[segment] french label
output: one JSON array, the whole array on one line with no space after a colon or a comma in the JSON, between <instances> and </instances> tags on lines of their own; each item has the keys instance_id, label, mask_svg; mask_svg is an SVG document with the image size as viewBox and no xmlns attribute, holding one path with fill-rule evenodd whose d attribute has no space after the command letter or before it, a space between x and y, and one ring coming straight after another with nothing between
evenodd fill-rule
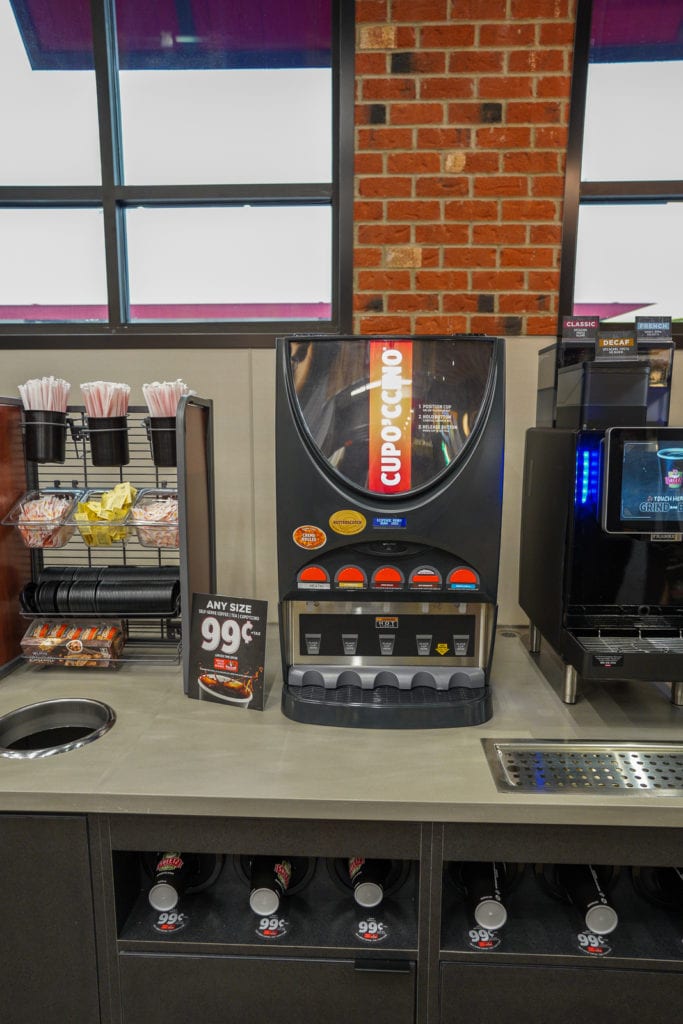
<instances>
[{"instance_id":1,"label":"french label","mask_svg":"<svg viewBox=\"0 0 683 1024\"><path fill-rule=\"evenodd\" d=\"M672 318L669 316L635 316L636 335L639 340L655 339L662 340L662 339L671 340L672 336Z\"/></svg>"}]
</instances>

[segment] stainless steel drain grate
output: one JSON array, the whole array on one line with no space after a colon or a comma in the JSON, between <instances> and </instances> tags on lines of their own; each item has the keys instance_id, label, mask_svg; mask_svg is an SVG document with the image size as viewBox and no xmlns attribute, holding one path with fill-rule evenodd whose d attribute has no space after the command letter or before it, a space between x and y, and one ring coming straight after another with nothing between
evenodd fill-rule
<instances>
[{"instance_id":1,"label":"stainless steel drain grate","mask_svg":"<svg viewBox=\"0 0 683 1024\"><path fill-rule=\"evenodd\" d=\"M483 740L486 756L499 789L543 793L590 791L604 793L645 793L653 795L676 792L683 793L683 744L629 744L603 742L575 743L571 741L505 741Z\"/></svg>"}]
</instances>

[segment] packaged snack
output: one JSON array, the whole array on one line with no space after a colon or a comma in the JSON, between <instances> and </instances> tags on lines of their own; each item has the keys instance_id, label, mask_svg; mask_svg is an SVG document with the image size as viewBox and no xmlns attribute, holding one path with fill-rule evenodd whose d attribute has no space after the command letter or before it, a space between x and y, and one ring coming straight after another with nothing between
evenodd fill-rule
<instances>
[{"instance_id":1,"label":"packaged snack","mask_svg":"<svg viewBox=\"0 0 683 1024\"><path fill-rule=\"evenodd\" d=\"M74 533L74 526L66 524L81 491L55 489L33 490L25 494L13 507L3 521L3 525L12 525L17 528L26 546L32 548L58 548L64 546Z\"/></svg>"},{"instance_id":2,"label":"packaged snack","mask_svg":"<svg viewBox=\"0 0 683 1024\"><path fill-rule=\"evenodd\" d=\"M61 621L37 619L32 622L21 641L22 654L33 664L58 665L65 667L103 668L114 667L126 640L121 622L83 622L76 620Z\"/></svg>"}]
</instances>

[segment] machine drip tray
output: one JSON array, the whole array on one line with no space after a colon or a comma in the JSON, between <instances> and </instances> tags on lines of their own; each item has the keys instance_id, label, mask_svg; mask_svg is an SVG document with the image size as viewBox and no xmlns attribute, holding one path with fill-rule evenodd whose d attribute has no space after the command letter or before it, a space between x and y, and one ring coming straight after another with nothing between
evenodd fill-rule
<instances>
[{"instance_id":1,"label":"machine drip tray","mask_svg":"<svg viewBox=\"0 0 683 1024\"><path fill-rule=\"evenodd\" d=\"M392 686L377 686L373 689L364 689L360 686L338 686L331 690L321 685L303 685L291 686L287 683L283 686L282 703L283 714L294 720L313 724L373 728L430 728L480 725L487 721L492 715L491 687L485 685L477 688L454 686L447 690L439 690L426 686L416 686L406 691Z\"/></svg>"},{"instance_id":2,"label":"machine drip tray","mask_svg":"<svg viewBox=\"0 0 683 1024\"><path fill-rule=\"evenodd\" d=\"M575 633L575 638L582 647L591 654L650 653L683 653L683 639L680 635L658 636L641 635L632 637L603 635L595 636L584 636Z\"/></svg>"},{"instance_id":3,"label":"machine drip tray","mask_svg":"<svg viewBox=\"0 0 683 1024\"><path fill-rule=\"evenodd\" d=\"M636 745L596 741L587 743L543 740L529 741L503 740L482 740L488 762L499 790L504 791L546 793L571 793L593 791L601 794L620 793L650 795L683 794L683 743L656 744L642 743Z\"/></svg>"}]
</instances>

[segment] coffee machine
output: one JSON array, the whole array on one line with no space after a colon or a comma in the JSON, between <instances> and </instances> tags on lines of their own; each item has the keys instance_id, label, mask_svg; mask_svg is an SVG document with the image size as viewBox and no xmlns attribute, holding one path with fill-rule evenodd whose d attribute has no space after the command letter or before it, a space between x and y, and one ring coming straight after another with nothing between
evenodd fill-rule
<instances>
[{"instance_id":1,"label":"coffee machine","mask_svg":"<svg viewBox=\"0 0 683 1024\"><path fill-rule=\"evenodd\" d=\"M368 337L304 335L277 339L276 469L280 629L284 680L282 705L285 715L301 722L364 727L419 728L481 724L491 716L490 670L495 631L501 516L504 418L504 340L480 336Z\"/></svg>"},{"instance_id":2,"label":"coffee machine","mask_svg":"<svg viewBox=\"0 0 683 1024\"><path fill-rule=\"evenodd\" d=\"M520 603L530 620L530 650L537 653L544 638L564 662L564 702L574 704L580 679L670 682L672 703L683 703L683 429L667 427L673 344L649 340L635 348L631 359L576 359L577 344L558 345L556 382L562 379L564 368L572 387L557 387L552 403L546 393L538 408L555 407L555 425L533 427L526 435L520 553Z\"/></svg>"}]
</instances>

